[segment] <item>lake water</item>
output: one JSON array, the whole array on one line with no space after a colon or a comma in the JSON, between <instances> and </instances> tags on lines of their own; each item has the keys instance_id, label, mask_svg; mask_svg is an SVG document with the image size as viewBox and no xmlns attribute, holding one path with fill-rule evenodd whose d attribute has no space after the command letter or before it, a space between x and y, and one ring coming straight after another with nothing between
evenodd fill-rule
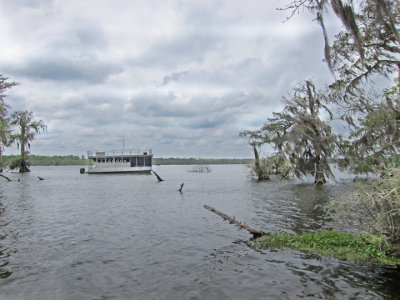
<instances>
[{"instance_id":1,"label":"lake water","mask_svg":"<svg viewBox=\"0 0 400 300\"><path fill-rule=\"evenodd\" d=\"M251 235L202 207L206 204L264 231L284 231L293 233L319 229L327 225L322 212L313 208L343 194L353 186L350 176L341 174L337 183L332 182L316 189L312 183L294 180L284 181L273 179L269 182L257 183L248 179L249 169L243 165L214 165L210 173L190 173L191 166L154 166L155 171L166 180L158 183L154 175L80 175L78 167L33 167L30 174L6 173L15 181L9 182L0 177L0 299L396 299L400 293L398 271L375 265L366 265L295 251L257 251L248 246ZM183 193L177 192L183 182ZM41 182L36 176L46 178Z\"/></svg>"}]
</instances>

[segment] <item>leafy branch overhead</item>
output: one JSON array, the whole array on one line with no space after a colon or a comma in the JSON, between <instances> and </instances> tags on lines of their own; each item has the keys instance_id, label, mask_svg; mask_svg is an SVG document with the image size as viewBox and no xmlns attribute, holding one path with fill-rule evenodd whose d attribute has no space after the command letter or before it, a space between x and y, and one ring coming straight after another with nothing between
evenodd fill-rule
<instances>
[{"instance_id":1,"label":"leafy branch overhead","mask_svg":"<svg viewBox=\"0 0 400 300\"><path fill-rule=\"evenodd\" d=\"M325 42L325 49L324 53L325 59L330 69L338 79L333 86L343 88L347 96L354 96L360 85L373 76L378 75L388 76L399 69L400 44L399 25L400 2L396 0L312 0L294 0L283 9L291 11L290 17L304 8L312 12L316 20L321 26ZM330 44L324 18L329 9L333 11L346 29L338 34L334 42Z\"/></svg>"}]
</instances>

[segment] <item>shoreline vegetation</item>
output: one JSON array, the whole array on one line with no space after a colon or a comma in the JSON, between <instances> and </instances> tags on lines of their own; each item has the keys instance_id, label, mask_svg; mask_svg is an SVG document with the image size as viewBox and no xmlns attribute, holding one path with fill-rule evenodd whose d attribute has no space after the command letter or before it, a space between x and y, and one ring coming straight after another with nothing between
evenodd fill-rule
<instances>
[{"instance_id":1,"label":"shoreline vegetation","mask_svg":"<svg viewBox=\"0 0 400 300\"><path fill-rule=\"evenodd\" d=\"M229 158L220 158L216 159L212 158L153 158L153 165L204 165L227 164L250 164L255 160L251 159ZM85 165L89 165L90 163L89 159L88 159L83 156L80 157L75 155L55 156L51 156L29 155L29 162L31 166L62 166ZM19 158L19 155L4 155L3 157L4 165L9 166L11 162Z\"/></svg>"},{"instance_id":2,"label":"shoreline vegetation","mask_svg":"<svg viewBox=\"0 0 400 300\"><path fill-rule=\"evenodd\" d=\"M365 234L348 233L333 231L323 231L321 232L315 232L299 234L278 233L265 235L252 241L252 246L256 249L270 250L279 249L289 249L298 250L303 252L314 253L343 260L373 263L379 263L388 266L400 266L400 257L398 257L399 246L391 243L377 235Z\"/></svg>"}]
</instances>

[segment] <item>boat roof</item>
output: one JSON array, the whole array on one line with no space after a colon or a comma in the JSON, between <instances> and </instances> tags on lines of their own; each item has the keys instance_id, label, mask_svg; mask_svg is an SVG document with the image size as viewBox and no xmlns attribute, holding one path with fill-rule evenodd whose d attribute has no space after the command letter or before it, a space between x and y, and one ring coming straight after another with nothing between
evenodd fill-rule
<instances>
[{"instance_id":1,"label":"boat roof","mask_svg":"<svg viewBox=\"0 0 400 300\"><path fill-rule=\"evenodd\" d=\"M112 157L119 156L128 156L147 155L152 156L152 149L144 149L146 150L138 149L120 149L120 150L100 151L96 150L92 151L92 150L87 151L88 157L99 157L114 156Z\"/></svg>"}]
</instances>

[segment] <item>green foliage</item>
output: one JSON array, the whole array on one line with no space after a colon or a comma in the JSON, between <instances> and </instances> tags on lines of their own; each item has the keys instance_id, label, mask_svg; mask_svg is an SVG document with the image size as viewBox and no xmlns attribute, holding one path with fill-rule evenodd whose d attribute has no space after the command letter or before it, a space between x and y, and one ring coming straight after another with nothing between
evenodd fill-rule
<instances>
[{"instance_id":1,"label":"green foliage","mask_svg":"<svg viewBox=\"0 0 400 300\"><path fill-rule=\"evenodd\" d=\"M261 159L260 158L258 167L256 167L255 163L249 164L252 169L251 176L258 181L260 177L268 178L272 175L277 175L283 178L289 178L292 169L290 163L286 160L282 158L279 154L275 154ZM261 177L260 173L261 171ZM258 169L258 174L257 172Z\"/></svg>"},{"instance_id":2,"label":"green foliage","mask_svg":"<svg viewBox=\"0 0 400 300\"><path fill-rule=\"evenodd\" d=\"M350 141L342 140L339 147L339 162L341 167L348 167L356 173L379 172L386 168L395 167L399 167L400 155L400 94L398 85L385 92L385 95L379 101L376 99L365 99L357 105L360 110L358 120L354 120L354 118L348 118L350 130Z\"/></svg>"},{"instance_id":3,"label":"green foliage","mask_svg":"<svg viewBox=\"0 0 400 300\"><path fill-rule=\"evenodd\" d=\"M263 158L258 160L258 163L254 162L249 165L251 167L251 171L250 175L253 180L259 181L268 180L270 179L270 175L273 174L273 168L274 166L272 160L268 158Z\"/></svg>"},{"instance_id":4,"label":"green foliage","mask_svg":"<svg viewBox=\"0 0 400 300\"><path fill-rule=\"evenodd\" d=\"M23 172L29 172L29 171L30 162L25 159L19 157L11 161L10 165L9 163L9 167L12 171L13 170L17 168L18 168L20 173L24 173L20 171L22 170L26 170ZM28 171L26 171L27 169Z\"/></svg>"},{"instance_id":5,"label":"green foliage","mask_svg":"<svg viewBox=\"0 0 400 300\"><path fill-rule=\"evenodd\" d=\"M359 235L360 234L338 232L334 231L325 231L327 232L307 233L296 235L284 233L267 235L253 241L255 247L260 249L289 248L305 251L313 252L346 260L358 260L375 262L379 262L387 264L400 264L400 259L393 256L392 254L396 247L396 245L390 243L381 237L367 234Z\"/></svg>"},{"instance_id":6,"label":"green foliage","mask_svg":"<svg viewBox=\"0 0 400 300\"><path fill-rule=\"evenodd\" d=\"M89 160L81 157L72 155L62 156L47 156L29 155L29 166L54 166L83 165L87 165L91 162ZM5 165L7 165L11 167L11 163L21 158L19 155L10 155L8 156L4 156Z\"/></svg>"},{"instance_id":7,"label":"green foliage","mask_svg":"<svg viewBox=\"0 0 400 300\"><path fill-rule=\"evenodd\" d=\"M253 178L258 181L262 181L269 180L271 172L271 167L269 163L265 161L260 161L259 151L259 147L266 142L266 138L267 138L261 130L253 131L245 130L247 131L240 132L238 136L248 137L248 141L249 145L253 148L254 158L254 165L252 166L252 170L251 174Z\"/></svg>"}]
</instances>

